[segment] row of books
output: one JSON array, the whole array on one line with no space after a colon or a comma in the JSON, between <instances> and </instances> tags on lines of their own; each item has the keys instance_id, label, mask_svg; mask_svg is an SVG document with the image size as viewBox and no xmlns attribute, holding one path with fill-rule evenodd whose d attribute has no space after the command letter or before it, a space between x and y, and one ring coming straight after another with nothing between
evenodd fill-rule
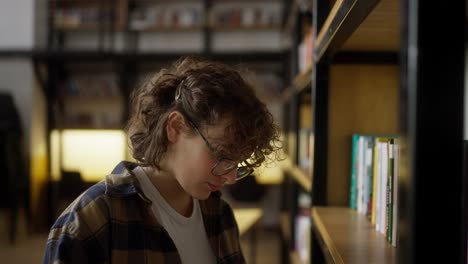
<instances>
[{"instance_id":1,"label":"row of books","mask_svg":"<svg viewBox=\"0 0 468 264\"><path fill-rule=\"evenodd\" d=\"M159 28L176 27L183 28L201 26L203 22L203 12L201 8L193 7L180 7L176 6L172 7L164 6L147 6L134 9L130 14L129 28L135 30L142 30L150 28Z\"/></svg>"},{"instance_id":2,"label":"row of books","mask_svg":"<svg viewBox=\"0 0 468 264\"><path fill-rule=\"evenodd\" d=\"M114 12L110 9L102 9L102 10L98 7L68 7L66 8L62 8L55 10L54 15L54 24L56 27L71 28L77 28L85 26L96 26L102 23L109 23L114 18L118 25L121 23L123 19L121 15L117 12Z\"/></svg>"},{"instance_id":3,"label":"row of books","mask_svg":"<svg viewBox=\"0 0 468 264\"><path fill-rule=\"evenodd\" d=\"M398 137L392 136L354 134L352 137L352 150L350 188L350 207L357 210L358 213L366 215L375 227L376 231L382 233L393 246L397 245L398 213L398 196L399 152Z\"/></svg>"},{"instance_id":4,"label":"row of books","mask_svg":"<svg viewBox=\"0 0 468 264\"><path fill-rule=\"evenodd\" d=\"M57 115L57 122L59 126L71 128L117 128L121 126L123 111L123 98L115 75L111 74L76 74L60 83L58 87L57 96L62 99L63 104L60 110L56 109Z\"/></svg>"},{"instance_id":5,"label":"row of books","mask_svg":"<svg viewBox=\"0 0 468 264\"><path fill-rule=\"evenodd\" d=\"M269 9L257 7L246 6L242 7L220 8L212 12L211 19L210 23L214 25L226 26L233 27L252 27L256 26L271 27L280 25L281 14L279 10L273 9Z\"/></svg>"},{"instance_id":6,"label":"row of books","mask_svg":"<svg viewBox=\"0 0 468 264\"><path fill-rule=\"evenodd\" d=\"M68 97L98 98L102 98L117 97L121 96L120 90L115 76L111 75L78 75L70 78L63 82L59 86L59 96L63 98Z\"/></svg>"},{"instance_id":7,"label":"row of books","mask_svg":"<svg viewBox=\"0 0 468 264\"><path fill-rule=\"evenodd\" d=\"M313 143L313 132L311 128L300 128L298 134L298 164L301 169L305 171L310 172L311 167L312 163ZM310 173L305 174L309 176L312 174Z\"/></svg>"},{"instance_id":8,"label":"row of books","mask_svg":"<svg viewBox=\"0 0 468 264\"><path fill-rule=\"evenodd\" d=\"M156 28L162 28L175 27L184 28L201 27L204 23L206 15L201 6L193 5L186 6L176 5L153 5L138 6L130 11L128 23L129 28L133 30L142 30ZM208 17L210 25L216 26L237 27L272 27L280 25L281 19L281 13L279 9L246 6L244 7L230 7L213 9ZM110 8L99 8L99 6L67 6L59 8L54 11L54 24L56 27L73 28L77 28L85 26L96 26L102 23L110 23L114 17L115 24L122 25L126 23L122 10L114 10Z\"/></svg>"}]
</instances>

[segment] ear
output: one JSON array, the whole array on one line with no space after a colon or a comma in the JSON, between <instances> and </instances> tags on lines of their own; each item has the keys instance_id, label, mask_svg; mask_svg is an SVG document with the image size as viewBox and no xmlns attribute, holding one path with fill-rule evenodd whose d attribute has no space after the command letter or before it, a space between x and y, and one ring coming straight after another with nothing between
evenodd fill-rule
<instances>
[{"instance_id":1,"label":"ear","mask_svg":"<svg viewBox=\"0 0 468 264\"><path fill-rule=\"evenodd\" d=\"M181 136L184 131L185 126L184 119L183 115L179 112L177 111L172 111L168 116L166 126L166 131L169 143L176 143L179 137L180 136Z\"/></svg>"}]
</instances>

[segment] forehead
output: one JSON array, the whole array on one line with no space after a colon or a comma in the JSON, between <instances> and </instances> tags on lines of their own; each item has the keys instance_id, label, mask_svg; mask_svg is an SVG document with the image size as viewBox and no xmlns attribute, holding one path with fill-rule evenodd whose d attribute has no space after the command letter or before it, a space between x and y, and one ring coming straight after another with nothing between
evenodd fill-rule
<instances>
[{"instance_id":1,"label":"forehead","mask_svg":"<svg viewBox=\"0 0 468 264\"><path fill-rule=\"evenodd\" d=\"M232 124L231 125L231 120L227 118L223 118L218 122L214 125L206 125L204 129L207 138L214 143L216 142L217 144L226 145L230 144L235 141L235 139L231 129L230 128Z\"/></svg>"},{"instance_id":2,"label":"forehead","mask_svg":"<svg viewBox=\"0 0 468 264\"><path fill-rule=\"evenodd\" d=\"M235 129L233 128L231 120L225 119L215 125L208 126L204 129L204 133L206 133L206 137L210 145L217 150L222 152L228 158L241 161L246 159L250 156L252 149L243 142L236 137Z\"/></svg>"}]
</instances>

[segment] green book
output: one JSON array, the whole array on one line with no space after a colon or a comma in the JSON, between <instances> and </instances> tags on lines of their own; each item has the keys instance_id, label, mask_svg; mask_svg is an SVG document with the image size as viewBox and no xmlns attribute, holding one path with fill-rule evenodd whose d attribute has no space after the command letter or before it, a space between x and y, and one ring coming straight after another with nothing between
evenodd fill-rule
<instances>
[{"instance_id":1,"label":"green book","mask_svg":"<svg viewBox=\"0 0 468 264\"><path fill-rule=\"evenodd\" d=\"M358 141L360 136L357 134L353 134L352 139L352 145L351 149L352 153L351 158L351 167L350 188L350 208L355 209L357 209L357 172L358 160L357 155Z\"/></svg>"}]
</instances>

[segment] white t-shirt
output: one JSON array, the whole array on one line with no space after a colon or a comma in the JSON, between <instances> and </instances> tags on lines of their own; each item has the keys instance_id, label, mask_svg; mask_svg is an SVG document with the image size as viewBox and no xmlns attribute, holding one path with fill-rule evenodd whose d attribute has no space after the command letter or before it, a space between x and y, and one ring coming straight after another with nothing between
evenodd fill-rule
<instances>
[{"instance_id":1,"label":"white t-shirt","mask_svg":"<svg viewBox=\"0 0 468 264\"><path fill-rule=\"evenodd\" d=\"M184 264L195 263L199 263L216 264L216 259L210 246L205 230L202 213L197 199L193 199L193 209L191 217L186 217L180 214L168 204L157 189L152 183L142 167L138 166L133 171L140 183L143 192L152 202L151 208L158 222L166 229L173 241Z\"/></svg>"}]
</instances>

